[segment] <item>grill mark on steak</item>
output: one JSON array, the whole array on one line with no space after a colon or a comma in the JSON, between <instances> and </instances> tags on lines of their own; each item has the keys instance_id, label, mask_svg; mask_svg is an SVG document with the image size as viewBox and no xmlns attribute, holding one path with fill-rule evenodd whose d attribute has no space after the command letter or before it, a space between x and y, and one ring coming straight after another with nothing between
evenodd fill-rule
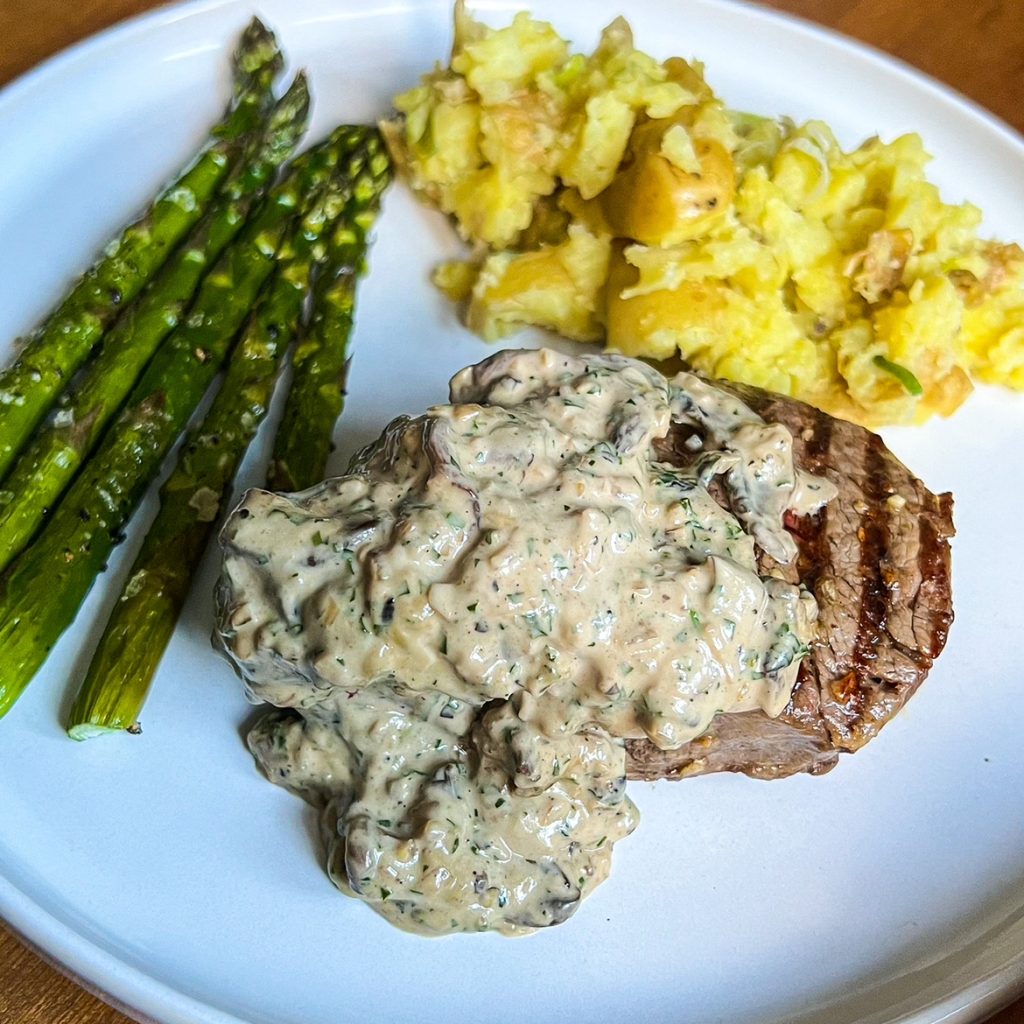
<instances>
[{"instance_id":1,"label":"grill mark on steak","mask_svg":"<svg viewBox=\"0 0 1024 1024\"><path fill-rule=\"evenodd\" d=\"M919 522L920 548L920 558L923 576L929 580L941 578L944 558L948 558L946 541L939 536L932 519L923 516ZM932 660L939 655L946 642L953 615L950 610L949 614L935 616L933 621L925 626L925 640L922 644L922 649ZM952 510L948 502L944 502L947 506L943 513L951 519ZM939 500L941 504L949 495L942 495Z\"/></svg>"},{"instance_id":2,"label":"grill mark on steak","mask_svg":"<svg viewBox=\"0 0 1024 1024\"><path fill-rule=\"evenodd\" d=\"M816 597L819 607L818 635L802 665L789 706L774 720L759 712L717 715L707 733L676 751L661 751L645 740L627 741L627 773L633 779L679 778L716 771L738 771L759 778L776 778L799 772L824 773L836 765L840 751L854 751L871 739L914 693L945 644L952 618L949 539L953 534L951 495L934 495L895 458L877 435L794 400L747 386L715 382L740 397L768 421L784 423L793 435L794 459L799 467L827 477L838 487L839 497L819 512L800 518L787 515L786 524L798 542L796 565L780 566L759 552L760 571L803 583ZM684 428L657 444L657 458L685 465L694 458L683 444Z\"/></svg>"},{"instance_id":3,"label":"grill mark on steak","mask_svg":"<svg viewBox=\"0 0 1024 1024\"><path fill-rule=\"evenodd\" d=\"M811 590L821 570L827 563L828 505L791 525L802 539L798 556L798 569L800 578ZM832 438L832 417L818 410L810 429L810 437L806 441L804 452L805 468L817 475L824 475L828 465Z\"/></svg>"},{"instance_id":4,"label":"grill mark on steak","mask_svg":"<svg viewBox=\"0 0 1024 1024\"><path fill-rule=\"evenodd\" d=\"M885 561L888 555L888 520L886 500L889 496L885 473L882 440L872 433L865 455L866 506L857 533L861 545L860 552L861 591L858 627L852 655L854 672L859 676L869 676L872 672L876 650L886 631L890 587L885 578ZM856 705L850 709L858 713L862 708ZM858 687L855 695L860 696L861 691Z\"/></svg>"}]
</instances>

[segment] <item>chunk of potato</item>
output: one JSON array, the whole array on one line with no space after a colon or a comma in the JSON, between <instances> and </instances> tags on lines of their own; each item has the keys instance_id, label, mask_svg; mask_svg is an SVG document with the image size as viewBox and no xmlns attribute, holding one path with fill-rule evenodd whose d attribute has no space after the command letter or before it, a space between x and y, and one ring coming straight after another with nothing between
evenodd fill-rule
<instances>
[{"instance_id":1,"label":"chunk of potato","mask_svg":"<svg viewBox=\"0 0 1024 1024\"><path fill-rule=\"evenodd\" d=\"M661 146L666 132L682 122L678 117L648 122L635 129L624 166L599 198L604 215L616 236L633 239L648 245L672 245L699 235L732 204L735 193L735 171L731 155L718 141L704 138L693 139L693 149L700 166L699 172L690 173L677 166L662 153Z\"/></svg>"}]
</instances>

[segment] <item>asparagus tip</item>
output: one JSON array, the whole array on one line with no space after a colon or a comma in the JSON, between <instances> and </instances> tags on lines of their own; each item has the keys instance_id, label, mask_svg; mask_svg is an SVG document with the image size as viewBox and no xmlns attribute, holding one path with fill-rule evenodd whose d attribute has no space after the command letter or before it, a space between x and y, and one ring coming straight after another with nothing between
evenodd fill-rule
<instances>
[{"instance_id":1,"label":"asparagus tip","mask_svg":"<svg viewBox=\"0 0 1024 1024\"><path fill-rule=\"evenodd\" d=\"M234 56L234 63L243 74L250 75L268 66L272 67L275 74L283 68L283 57L277 40L273 32L257 17L253 17L241 35Z\"/></svg>"},{"instance_id":2,"label":"asparagus tip","mask_svg":"<svg viewBox=\"0 0 1024 1024\"><path fill-rule=\"evenodd\" d=\"M305 116L308 111L310 100L310 92L308 78L304 70L299 70L296 74L285 93L277 103L271 119L271 130L277 124L294 120Z\"/></svg>"}]
</instances>

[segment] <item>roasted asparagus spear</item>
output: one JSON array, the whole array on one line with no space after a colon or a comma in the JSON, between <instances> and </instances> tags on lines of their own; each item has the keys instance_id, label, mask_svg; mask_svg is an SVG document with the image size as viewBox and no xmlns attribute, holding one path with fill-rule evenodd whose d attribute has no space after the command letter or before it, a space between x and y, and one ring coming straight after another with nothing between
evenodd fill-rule
<instances>
[{"instance_id":1,"label":"roasted asparagus spear","mask_svg":"<svg viewBox=\"0 0 1024 1024\"><path fill-rule=\"evenodd\" d=\"M376 217L382 195L391 178L391 164L379 132L368 133L352 160L352 189L345 215L331 233L325 265L315 288L312 321L308 331L298 344L293 357L294 377L276 437L268 484L271 489L293 491L311 486L322 478L331 449L335 423L343 408L348 344L353 322L356 284L363 269L367 235Z\"/></svg>"},{"instance_id":2,"label":"roasted asparagus spear","mask_svg":"<svg viewBox=\"0 0 1024 1024\"><path fill-rule=\"evenodd\" d=\"M231 356L224 382L202 424L189 435L177 466L161 490L161 504L104 631L70 714L69 735L78 740L134 726L188 593L193 574L217 522L238 467L267 410L284 352L298 329L315 264L323 257L322 238L345 211L353 190L352 172L362 173L363 160L350 161L343 155L337 171L279 249L274 281L257 306ZM345 125L331 137L344 150L351 150L376 129Z\"/></svg>"},{"instance_id":3,"label":"roasted asparagus spear","mask_svg":"<svg viewBox=\"0 0 1024 1024\"><path fill-rule=\"evenodd\" d=\"M109 245L100 259L75 285L35 333L28 339L15 362L0 372L0 478L4 474L47 410L123 308L131 301L165 261L176 244L196 224L247 139L260 128L271 99L272 84L282 65L282 57L273 35L255 18L243 35L234 56L234 95L224 119L213 129L208 143L191 165L156 198L141 218L125 229L120 238Z\"/></svg>"},{"instance_id":4,"label":"roasted asparagus spear","mask_svg":"<svg viewBox=\"0 0 1024 1024\"><path fill-rule=\"evenodd\" d=\"M337 146L316 147L297 159L249 224L205 279L187 320L172 333L146 369L121 412L39 536L0 576L0 716L6 713L27 686L64 630L70 625L123 528L230 351L231 344L273 268L276 250L305 199L324 184L337 162Z\"/></svg>"},{"instance_id":5,"label":"roasted asparagus spear","mask_svg":"<svg viewBox=\"0 0 1024 1024\"><path fill-rule=\"evenodd\" d=\"M205 271L241 228L249 212L267 188L281 163L288 157L305 129L309 98L305 81L298 78L272 111L265 133L255 135L243 160L234 167L209 212L163 268L146 292L120 317L104 338L103 348L86 367L57 416L41 428L15 462L0 491L0 570L4 569L31 538L101 436L157 348L181 319Z\"/></svg>"}]
</instances>

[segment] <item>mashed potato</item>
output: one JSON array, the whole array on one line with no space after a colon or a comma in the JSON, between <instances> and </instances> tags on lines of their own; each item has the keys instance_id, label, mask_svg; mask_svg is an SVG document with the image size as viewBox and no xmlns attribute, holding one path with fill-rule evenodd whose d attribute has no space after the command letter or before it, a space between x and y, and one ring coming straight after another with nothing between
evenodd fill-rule
<instances>
[{"instance_id":1,"label":"mashed potato","mask_svg":"<svg viewBox=\"0 0 1024 1024\"><path fill-rule=\"evenodd\" d=\"M628 25L620 18L606 28L592 56L576 55L550 25L520 13L507 28L491 29L471 19L458 2L452 62L394 101L401 116L386 126L390 144L414 189L449 215L474 250L470 259L438 268L436 283L464 304L468 326L490 340L528 323L654 361L680 357L705 373L769 387L867 425L916 422L953 412L972 390L971 377L1024 390L1024 251L978 239L979 209L945 203L924 174L929 157L914 133L885 144L875 138L846 153L823 122L794 123L729 112L706 84L701 65L674 58L661 63L635 49Z\"/></svg>"}]
</instances>

